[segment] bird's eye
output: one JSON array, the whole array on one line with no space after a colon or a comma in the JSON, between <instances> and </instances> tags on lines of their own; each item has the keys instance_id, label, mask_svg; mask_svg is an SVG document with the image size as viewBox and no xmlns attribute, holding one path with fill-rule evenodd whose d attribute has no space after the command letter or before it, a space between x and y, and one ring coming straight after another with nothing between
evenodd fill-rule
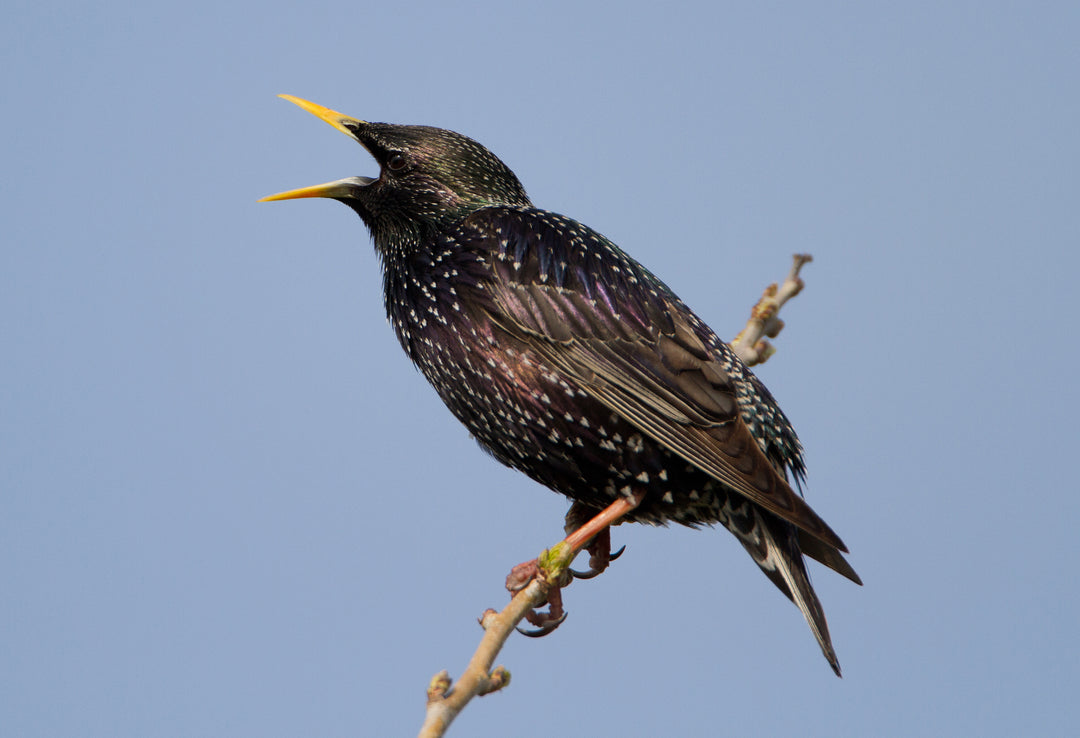
<instances>
[{"instance_id":1,"label":"bird's eye","mask_svg":"<svg viewBox=\"0 0 1080 738\"><path fill-rule=\"evenodd\" d=\"M401 171L406 165L406 159L402 154L398 153L391 156L388 161L388 167L394 171Z\"/></svg>"}]
</instances>

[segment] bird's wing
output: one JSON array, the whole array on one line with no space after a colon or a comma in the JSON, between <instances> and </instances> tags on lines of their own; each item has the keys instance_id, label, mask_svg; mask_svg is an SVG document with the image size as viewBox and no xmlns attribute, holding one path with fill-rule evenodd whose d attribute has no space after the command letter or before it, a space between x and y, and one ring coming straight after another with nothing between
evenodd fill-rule
<instances>
[{"instance_id":1,"label":"bird's wing","mask_svg":"<svg viewBox=\"0 0 1080 738\"><path fill-rule=\"evenodd\" d=\"M474 236L488 242L491 272L491 319L504 330L526 342L552 366L572 377L583 390L633 423L664 446L750 500L791 523L828 546L846 552L843 542L789 485L765 454L740 414L734 380L701 339L695 325L705 328L669 289L603 237L573 221L542 211L505 211L497 218L490 211L478 226Z\"/></svg>"}]
</instances>

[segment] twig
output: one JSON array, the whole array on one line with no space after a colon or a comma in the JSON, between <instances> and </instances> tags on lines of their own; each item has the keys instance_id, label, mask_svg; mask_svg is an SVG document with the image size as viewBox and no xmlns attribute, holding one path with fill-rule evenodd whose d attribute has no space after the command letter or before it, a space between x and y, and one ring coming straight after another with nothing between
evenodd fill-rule
<instances>
[{"instance_id":1,"label":"twig","mask_svg":"<svg viewBox=\"0 0 1080 738\"><path fill-rule=\"evenodd\" d=\"M785 324L778 317L779 310L790 298L796 295L802 290L804 283L799 274L802 266L811 261L812 257L808 254L795 254L793 258L793 266L783 284L779 288L775 282L766 288L761 298L752 310L751 317L744 328L730 344L740 358L750 367L765 362L774 354L776 349L764 337L775 338Z\"/></svg>"},{"instance_id":2,"label":"twig","mask_svg":"<svg viewBox=\"0 0 1080 738\"><path fill-rule=\"evenodd\" d=\"M526 613L545 602L548 588L546 582L537 578L515 595L509 604L500 613L488 608L480 619L485 634L456 686L451 691L451 679L445 670L435 676L428 687L426 716L418 738L435 738L443 735L455 717L473 697L491 693L509 684L511 674L503 665L490 672L492 664L506 640Z\"/></svg>"},{"instance_id":3,"label":"twig","mask_svg":"<svg viewBox=\"0 0 1080 738\"><path fill-rule=\"evenodd\" d=\"M523 589L517 590L510 603L500 613L488 608L479 620L486 633L455 687L445 670L434 676L427 689L427 712L418 738L436 738L443 735L455 717L474 696L483 696L505 687L510 682L510 672L502 665L490 671L495 658L510 634L528 613L546 602L552 589L563 586L569 577L567 570L573 560L597 533L614 523L639 504L645 494L639 493L633 497L619 499L553 547L543 552L537 560L538 573Z\"/></svg>"}]
</instances>

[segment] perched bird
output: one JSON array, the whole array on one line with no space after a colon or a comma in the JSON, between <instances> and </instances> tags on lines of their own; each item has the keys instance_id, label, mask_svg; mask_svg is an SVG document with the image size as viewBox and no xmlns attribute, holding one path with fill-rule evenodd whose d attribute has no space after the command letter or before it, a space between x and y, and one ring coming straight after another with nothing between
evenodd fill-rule
<instances>
[{"instance_id":1,"label":"perched bird","mask_svg":"<svg viewBox=\"0 0 1080 738\"><path fill-rule=\"evenodd\" d=\"M861 584L841 552L848 551L840 539L788 484L800 486L805 474L801 443L772 395L724 342L659 279L596 231L565 216L534 207L515 174L489 150L464 135L433 127L364 122L292 96L282 96L357 140L380 164L378 178L358 176L274 195L265 201L324 196L351 206L369 228L383 268L385 307L402 347L456 417L494 458L575 501L569 517L580 519L622 497L645 495L625 519L653 524L722 525L733 533L769 579L800 608L832 669L841 674L823 613L804 566L804 554Z\"/></svg>"}]
</instances>

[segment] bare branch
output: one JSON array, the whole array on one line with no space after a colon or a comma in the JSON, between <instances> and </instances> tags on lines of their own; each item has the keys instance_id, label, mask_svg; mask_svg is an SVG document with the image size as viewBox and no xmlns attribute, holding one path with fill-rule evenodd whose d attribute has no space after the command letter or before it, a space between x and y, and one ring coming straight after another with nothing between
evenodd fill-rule
<instances>
[{"instance_id":1,"label":"bare branch","mask_svg":"<svg viewBox=\"0 0 1080 738\"><path fill-rule=\"evenodd\" d=\"M420 738L434 738L444 735L450 724L465 705L474 697L491 693L509 684L510 672L501 665L491 672L491 666L506 640L528 611L543 604L547 594L547 582L535 578L527 587L516 594L501 613L488 608L480 619L480 623L485 630L482 640L457 684L451 688L451 679L445 670L433 677L427 691L427 711L425 720L419 734Z\"/></svg>"}]
</instances>

